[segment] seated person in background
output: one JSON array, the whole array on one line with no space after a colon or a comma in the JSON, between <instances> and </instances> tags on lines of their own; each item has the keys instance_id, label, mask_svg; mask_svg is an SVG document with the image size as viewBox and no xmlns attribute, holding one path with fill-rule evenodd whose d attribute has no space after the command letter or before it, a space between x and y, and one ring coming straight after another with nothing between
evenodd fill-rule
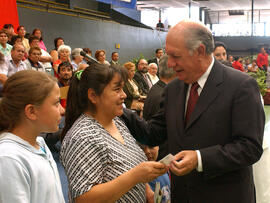
<instances>
[{"instance_id":1,"label":"seated person in background","mask_svg":"<svg viewBox=\"0 0 270 203\"><path fill-rule=\"evenodd\" d=\"M242 58L237 56L236 58L235 56L235 60L232 65L233 68L242 72L244 72L245 71L243 66L242 61L243 59Z\"/></svg>"},{"instance_id":2,"label":"seated person in background","mask_svg":"<svg viewBox=\"0 0 270 203\"><path fill-rule=\"evenodd\" d=\"M43 65L45 69L50 69L52 68L51 63L52 59L49 53L46 51L42 49L41 50L41 55L39 60L43 63L41 64ZM29 41L30 48L35 47L39 47L39 38L35 36L31 35L33 36L30 36Z\"/></svg>"},{"instance_id":3,"label":"seated person in background","mask_svg":"<svg viewBox=\"0 0 270 203\"><path fill-rule=\"evenodd\" d=\"M59 74L58 83L59 87L65 87L70 85L71 79L73 75L73 68L71 64L67 61L62 63L61 63L58 68L58 76ZM61 97L60 102L63 107L66 108L66 98L62 98L62 94Z\"/></svg>"},{"instance_id":4,"label":"seated person in background","mask_svg":"<svg viewBox=\"0 0 270 203\"><path fill-rule=\"evenodd\" d=\"M66 62L61 63L58 68L58 74L59 76L58 81L59 81L58 83L59 87L69 86L70 85L71 79L73 75L73 67L68 61L64 61Z\"/></svg>"},{"instance_id":5,"label":"seated person in background","mask_svg":"<svg viewBox=\"0 0 270 203\"><path fill-rule=\"evenodd\" d=\"M22 43L23 45L22 40L22 38L20 36L16 35L12 36L11 40L11 44L12 46L17 43Z\"/></svg>"},{"instance_id":6,"label":"seated person in background","mask_svg":"<svg viewBox=\"0 0 270 203\"><path fill-rule=\"evenodd\" d=\"M217 41L216 40L215 45L214 52L213 52L215 59L219 61L223 64L227 66L232 67L232 63L228 61L227 60L227 49L226 45L223 42Z\"/></svg>"},{"instance_id":7,"label":"seated person in background","mask_svg":"<svg viewBox=\"0 0 270 203\"><path fill-rule=\"evenodd\" d=\"M11 54L11 59L6 58L4 64L3 62L0 66L0 83L4 84L6 81L8 77L19 71L25 70L27 69L26 65L22 60L24 56L25 49L23 45L21 44L16 44L12 47Z\"/></svg>"},{"instance_id":8,"label":"seated person in background","mask_svg":"<svg viewBox=\"0 0 270 203\"><path fill-rule=\"evenodd\" d=\"M157 72L158 68L156 63L150 63L148 67L148 71L147 73L151 81L151 82L153 85L159 81L159 77L157 76Z\"/></svg>"},{"instance_id":9,"label":"seated person in background","mask_svg":"<svg viewBox=\"0 0 270 203\"><path fill-rule=\"evenodd\" d=\"M152 191L154 192L155 190L156 183L159 182L160 184L160 189L162 193L162 198L161 203L170 203L170 195L171 187L170 180L168 172L158 177L149 183L150 186ZM154 147L152 147L145 145L139 144L139 145L143 150L145 154L147 157L148 161L156 161L158 156L159 147L158 146Z\"/></svg>"},{"instance_id":10,"label":"seated person in background","mask_svg":"<svg viewBox=\"0 0 270 203\"><path fill-rule=\"evenodd\" d=\"M39 42L39 47L45 51L47 52L47 49L43 41L42 33L41 29L37 28L35 28L32 33L32 35L36 36L37 38L38 36Z\"/></svg>"},{"instance_id":11,"label":"seated person in background","mask_svg":"<svg viewBox=\"0 0 270 203\"><path fill-rule=\"evenodd\" d=\"M8 44L10 44L12 36L16 35L16 33L14 31L14 26L11 24L5 24L3 27L3 28L6 32L8 36Z\"/></svg>"},{"instance_id":12,"label":"seated person in background","mask_svg":"<svg viewBox=\"0 0 270 203\"><path fill-rule=\"evenodd\" d=\"M83 56L80 55L80 52L84 50L81 48L74 48L71 53L72 59L71 63L73 67L73 70L76 71L79 67L83 60Z\"/></svg>"},{"instance_id":13,"label":"seated person in background","mask_svg":"<svg viewBox=\"0 0 270 203\"><path fill-rule=\"evenodd\" d=\"M138 86L142 91L144 95L147 95L149 91L149 90L152 86L152 83L148 75L147 76L148 68L148 64L146 60L144 59L139 59L137 67L137 71L134 76L134 80L137 82Z\"/></svg>"},{"instance_id":14,"label":"seated person in background","mask_svg":"<svg viewBox=\"0 0 270 203\"><path fill-rule=\"evenodd\" d=\"M228 61L232 64L234 60L234 57L232 55L228 55Z\"/></svg>"},{"instance_id":15,"label":"seated person in background","mask_svg":"<svg viewBox=\"0 0 270 203\"><path fill-rule=\"evenodd\" d=\"M119 65L119 54L117 52L113 52L111 56L111 60L110 64L113 65Z\"/></svg>"},{"instance_id":16,"label":"seated person in background","mask_svg":"<svg viewBox=\"0 0 270 203\"><path fill-rule=\"evenodd\" d=\"M153 63L157 63L155 64L159 65L159 62L164 53L162 49L161 48L157 48L159 49L156 49L155 54L155 58L148 60L148 64ZM158 72L159 74L159 71Z\"/></svg>"},{"instance_id":17,"label":"seated person in background","mask_svg":"<svg viewBox=\"0 0 270 203\"><path fill-rule=\"evenodd\" d=\"M97 50L95 53L95 57L100 64L104 64L109 65L111 64L107 61L106 60L106 54L105 50Z\"/></svg>"},{"instance_id":18,"label":"seated person in background","mask_svg":"<svg viewBox=\"0 0 270 203\"><path fill-rule=\"evenodd\" d=\"M54 62L59 59L58 57L58 53L57 49L58 51L59 46L64 45L64 41L63 38L59 37L58 37L54 39L54 44L55 48L50 52L50 54L52 58L52 62Z\"/></svg>"},{"instance_id":19,"label":"seated person in background","mask_svg":"<svg viewBox=\"0 0 270 203\"><path fill-rule=\"evenodd\" d=\"M25 60L25 63L27 67L27 69L32 70L40 71L45 72L46 72L46 71L41 62L40 61L41 53L41 49L38 47L31 47L29 51L29 55L27 60Z\"/></svg>"},{"instance_id":20,"label":"seated person in background","mask_svg":"<svg viewBox=\"0 0 270 203\"><path fill-rule=\"evenodd\" d=\"M139 112L143 110L143 100L144 100L146 96L144 95L142 91L139 87L136 81L134 80L133 79L135 72L135 64L131 62L128 62L123 65L127 70L128 72L128 79L123 88L124 91L126 95L125 102L125 104L127 108L135 110Z\"/></svg>"},{"instance_id":21,"label":"seated person in background","mask_svg":"<svg viewBox=\"0 0 270 203\"><path fill-rule=\"evenodd\" d=\"M248 72L257 72L258 67L256 63L256 60L252 60L252 63L248 65Z\"/></svg>"},{"instance_id":22,"label":"seated person in background","mask_svg":"<svg viewBox=\"0 0 270 203\"><path fill-rule=\"evenodd\" d=\"M30 49L29 41L26 37L25 39L26 32L25 27L21 25L17 28L18 37L19 35L22 39L22 42L25 48L27 53L28 53L28 52Z\"/></svg>"},{"instance_id":23,"label":"seated person in background","mask_svg":"<svg viewBox=\"0 0 270 203\"><path fill-rule=\"evenodd\" d=\"M0 101L0 171L0 191L1 203L20 203L24 202L33 203L65 203L62 192L60 178L58 173L57 166L50 151L45 143L43 138L38 136L42 132L56 132L61 118L61 114L65 112L59 103L59 89L55 79L45 73L29 70L25 70L16 73L9 78L5 84L3 90L3 97Z\"/></svg>"},{"instance_id":24,"label":"seated person in background","mask_svg":"<svg viewBox=\"0 0 270 203\"><path fill-rule=\"evenodd\" d=\"M92 56L92 52L91 49L87 48L83 48L83 51L90 56ZM88 60L88 59L84 57L82 63L83 64L87 64Z\"/></svg>"},{"instance_id":25,"label":"seated person in background","mask_svg":"<svg viewBox=\"0 0 270 203\"><path fill-rule=\"evenodd\" d=\"M172 81L175 77L175 73L172 68L168 68L167 64L168 60L168 56L166 54L161 57L159 64L159 73L160 79L150 90L144 103L143 114L143 118L146 120L150 120L152 116L156 114L160 109L160 104L162 100L162 95L167 84ZM159 151L157 160L161 159L168 154L168 144L166 140L165 143L161 144L159 147Z\"/></svg>"},{"instance_id":26,"label":"seated person in background","mask_svg":"<svg viewBox=\"0 0 270 203\"><path fill-rule=\"evenodd\" d=\"M1 82L3 79L6 79L6 76L2 74L0 74L0 98L2 97L2 93L3 85ZM0 51L0 68L2 64L5 63L5 57Z\"/></svg>"},{"instance_id":27,"label":"seated person in background","mask_svg":"<svg viewBox=\"0 0 270 203\"><path fill-rule=\"evenodd\" d=\"M123 104L126 96L122 89L126 78L126 72L121 68L97 64L93 64L81 72L76 73L72 80L68 94L67 103L65 125L62 136L62 145L60 153L60 159L65 169L69 182L69 192L70 202L74 202L78 203L85 202L132 202L137 203L146 202L146 197L145 184L153 180L167 171L167 167L164 164L156 162L148 162L141 148L137 145L135 140L129 132L123 121L119 117L123 112Z\"/></svg>"},{"instance_id":28,"label":"seated person in background","mask_svg":"<svg viewBox=\"0 0 270 203\"><path fill-rule=\"evenodd\" d=\"M58 53L59 59L54 62L53 65L54 73L57 78L58 78L58 68L59 64L63 63L64 62L70 62L70 58L71 50L70 46L65 45L61 45L58 49Z\"/></svg>"},{"instance_id":29,"label":"seated person in background","mask_svg":"<svg viewBox=\"0 0 270 203\"><path fill-rule=\"evenodd\" d=\"M8 36L7 32L3 29L1 30L0 31L0 51L3 55L8 56L10 54L12 47L13 46L7 43L8 41Z\"/></svg>"}]
</instances>

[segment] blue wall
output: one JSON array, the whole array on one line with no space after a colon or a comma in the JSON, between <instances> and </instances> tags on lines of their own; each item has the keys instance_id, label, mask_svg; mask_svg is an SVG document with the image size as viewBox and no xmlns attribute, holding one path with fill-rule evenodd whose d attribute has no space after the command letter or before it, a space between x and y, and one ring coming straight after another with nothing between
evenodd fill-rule
<instances>
[{"instance_id":1,"label":"blue wall","mask_svg":"<svg viewBox=\"0 0 270 203\"><path fill-rule=\"evenodd\" d=\"M45 44L49 50L54 48L53 39L60 36L64 38L66 44L71 46L72 48L81 47L89 47L93 53L98 49L105 49L107 53L107 60L110 60L110 56L113 51L116 51L120 53L120 61L123 63L135 57L138 57L142 53L146 58L150 58L154 57L156 48L159 48L165 45L165 38L167 33L141 28L123 25L117 23L98 20L97 21L51 13L44 12L18 7L18 11L20 24L26 27L27 32L31 32L35 28L40 28L43 32L43 36ZM118 43L120 44L120 49L116 49L114 45Z\"/></svg>"}]
</instances>

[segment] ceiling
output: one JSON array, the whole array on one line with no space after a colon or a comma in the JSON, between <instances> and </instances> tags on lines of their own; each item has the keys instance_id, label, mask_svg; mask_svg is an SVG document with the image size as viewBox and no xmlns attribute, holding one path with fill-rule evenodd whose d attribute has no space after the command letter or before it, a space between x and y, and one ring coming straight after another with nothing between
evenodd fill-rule
<instances>
[{"instance_id":1,"label":"ceiling","mask_svg":"<svg viewBox=\"0 0 270 203\"><path fill-rule=\"evenodd\" d=\"M223 10L251 10L251 0L192 0L194 1L188 0L137 0L137 7L139 10L148 9L163 9L171 7L177 8L181 8L188 7L190 1L192 5L197 5L200 7L205 7L210 10L212 11ZM254 0L254 9L270 9L270 0Z\"/></svg>"}]
</instances>

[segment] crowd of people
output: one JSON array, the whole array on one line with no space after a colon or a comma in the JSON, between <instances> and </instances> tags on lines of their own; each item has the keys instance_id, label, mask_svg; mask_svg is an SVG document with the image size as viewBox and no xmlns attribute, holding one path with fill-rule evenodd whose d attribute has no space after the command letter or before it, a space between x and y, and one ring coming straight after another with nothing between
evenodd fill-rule
<instances>
[{"instance_id":1,"label":"crowd of people","mask_svg":"<svg viewBox=\"0 0 270 203\"><path fill-rule=\"evenodd\" d=\"M254 203L256 198L251 165L258 161L263 152L262 145L265 118L259 90L256 81L243 72L256 72L258 68L267 71L268 65L268 56L263 46L256 61L248 62L244 65L241 57L227 56L226 44L214 41L211 32L204 25L190 21L182 21L169 30L166 40L166 55L161 48L155 50L155 58L149 60L141 58L136 65L130 61L120 64L118 52L111 53L111 62L106 60L106 51L102 49L96 50L93 60L91 48L72 48L65 44L64 38L59 37L54 40L55 49L48 52L40 29L34 29L31 35L26 36L25 26L19 26L16 34L12 25L6 24L0 31L0 175L0 199L4 202L64 202L59 175L51 151L57 151L68 178L70 202L159 202L166 203L171 202L196 203L211 202ZM174 157L168 165L161 159L172 153ZM158 182L160 185L158 196L155 192ZM62 143L60 148L55 147L56 143Z\"/></svg>"}]
</instances>

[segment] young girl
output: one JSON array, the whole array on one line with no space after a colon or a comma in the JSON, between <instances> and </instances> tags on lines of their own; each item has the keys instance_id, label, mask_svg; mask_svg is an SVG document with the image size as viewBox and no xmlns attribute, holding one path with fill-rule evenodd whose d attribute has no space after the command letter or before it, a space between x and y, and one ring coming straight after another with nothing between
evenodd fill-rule
<instances>
[{"instance_id":1,"label":"young girl","mask_svg":"<svg viewBox=\"0 0 270 203\"><path fill-rule=\"evenodd\" d=\"M37 136L42 132L57 132L61 116L65 112L59 103L60 91L55 79L45 73L31 70L24 71L20 71L9 77L4 86L3 91L3 96L0 102L0 188L0 202L5 203L17 202L44 203L63 203L64 199L62 193L61 185L57 168L50 151L46 145L42 137Z\"/></svg>"},{"instance_id":2,"label":"young girl","mask_svg":"<svg viewBox=\"0 0 270 203\"><path fill-rule=\"evenodd\" d=\"M165 173L167 169L165 165L157 162L148 162L143 152L137 144L122 120L118 117L123 113L123 104L126 96L123 91L124 79L127 77L121 68L113 67L97 64L93 64L83 71L77 71L72 81L70 87L67 100L66 115L66 124L63 130L64 137L60 154L60 158L67 173L69 184L71 201L76 203L89 202L129 202L140 203L146 201L145 184L146 183Z\"/></svg>"}]
</instances>

